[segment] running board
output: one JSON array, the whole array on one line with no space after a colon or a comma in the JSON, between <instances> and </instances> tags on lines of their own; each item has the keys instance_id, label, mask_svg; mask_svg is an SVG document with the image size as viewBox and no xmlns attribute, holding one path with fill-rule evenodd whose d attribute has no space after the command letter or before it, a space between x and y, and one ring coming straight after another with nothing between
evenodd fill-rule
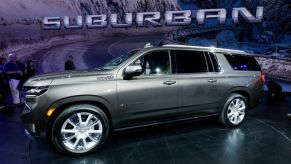
<instances>
[{"instance_id":1,"label":"running board","mask_svg":"<svg viewBox=\"0 0 291 164\"><path fill-rule=\"evenodd\" d=\"M218 112L217 114L213 114L201 116L190 117L186 118L182 118L174 120L163 121L159 122L155 122L146 124L131 126L122 128L118 128L114 129L114 132L117 132L126 130L130 130L135 129L148 127L153 126L166 124L175 123L186 121L201 120L209 118L216 116L220 115L219 114Z\"/></svg>"}]
</instances>

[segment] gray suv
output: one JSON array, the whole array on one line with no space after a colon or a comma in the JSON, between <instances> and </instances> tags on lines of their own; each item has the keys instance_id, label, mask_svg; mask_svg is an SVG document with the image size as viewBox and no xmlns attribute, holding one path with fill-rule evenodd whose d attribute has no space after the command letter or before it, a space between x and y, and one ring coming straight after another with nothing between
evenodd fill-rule
<instances>
[{"instance_id":1,"label":"gray suv","mask_svg":"<svg viewBox=\"0 0 291 164\"><path fill-rule=\"evenodd\" d=\"M264 76L254 57L242 51L205 47L177 45L165 45L158 47L147 47L121 56L111 61L101 68L90 70L76 71L42 75L31 78L24 85L23 92L26 102L22 115L22 119L27 130L31 134L46 134L47 138L59 152L71 155L77 155L89 153L101 147L107 139L109 132L179 121L211 116L217 116L222 124L229 126L237 126L245 120L248 109L257 103L261 98L264 80Z\"/></svg>"}]
</instances>

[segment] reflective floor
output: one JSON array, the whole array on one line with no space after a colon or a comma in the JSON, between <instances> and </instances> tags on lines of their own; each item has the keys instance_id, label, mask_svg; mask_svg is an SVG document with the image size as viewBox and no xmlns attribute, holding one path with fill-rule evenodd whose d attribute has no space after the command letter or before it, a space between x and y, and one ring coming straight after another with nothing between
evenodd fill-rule
<instances>
[{"instance_id":1,"label":"reflective floor","mask_svg":"<svg viewBox=\"0 0 291 164\"><path fill-rule=\"evenodd\" d=\"M291 97L287 97L285 100L278 102L270 102L265 99L263 103L250 111L248 119L238 128L230 128L224 127L218 123L216 119L211 119L179 124L159 126L135 131L129 131L120 133L112 134L102 149L90 155L81 157L67 157L54 152L51 146L45 143L45 139L38 139L37 142L29 139L25 136L22 125L19 118L21 109L16 107L12 108L0 109L0 164L33 163L61 163L65 164L76 163L102 164L121 163L199 163L212 164L227 163L232 164L249 163L269 163L271 164L290 163L291 159L291 121L286 118L287 109L291 107Z\"/></svg>"}]
</instances>

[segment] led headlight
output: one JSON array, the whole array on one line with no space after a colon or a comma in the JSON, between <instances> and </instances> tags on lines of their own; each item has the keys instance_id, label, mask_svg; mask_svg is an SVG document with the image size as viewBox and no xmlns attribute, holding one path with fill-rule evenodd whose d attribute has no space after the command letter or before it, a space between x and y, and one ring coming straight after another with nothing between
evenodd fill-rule
<instances>
[{"instance_id":1,"label":"led headlight","mask_svg":"<svg viewBox=\"0 0 291 164\"><path fill-rule=\"evenodd\" d=\"M39 96L46 92L48 90L48 86L40 86L38 87L30 88L25 91L24 94L30 96Z\"/></svg>"}]
</instances>

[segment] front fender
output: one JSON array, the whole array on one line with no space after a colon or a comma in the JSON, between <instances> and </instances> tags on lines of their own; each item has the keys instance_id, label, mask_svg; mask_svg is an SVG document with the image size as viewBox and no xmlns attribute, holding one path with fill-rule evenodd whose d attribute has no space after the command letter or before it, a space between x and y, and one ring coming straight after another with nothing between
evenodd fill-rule
<instances>
[{"instance_id":1,"label":"front fender","mask_svg":"<svg viewBox=\"0 0 291 164\"><path fill-rule=\"evenodd\" d=\"M53 103L50 107L51 108L58 108L64 105L73 103L84 102L92 102L99 103L103 105L107 108L108 111L112 112L113 110L113 108L111 104L105 99L101 97L93 95L84 95L80 96L75 96L63 98Z\"/></svg>"}]
</instances>

